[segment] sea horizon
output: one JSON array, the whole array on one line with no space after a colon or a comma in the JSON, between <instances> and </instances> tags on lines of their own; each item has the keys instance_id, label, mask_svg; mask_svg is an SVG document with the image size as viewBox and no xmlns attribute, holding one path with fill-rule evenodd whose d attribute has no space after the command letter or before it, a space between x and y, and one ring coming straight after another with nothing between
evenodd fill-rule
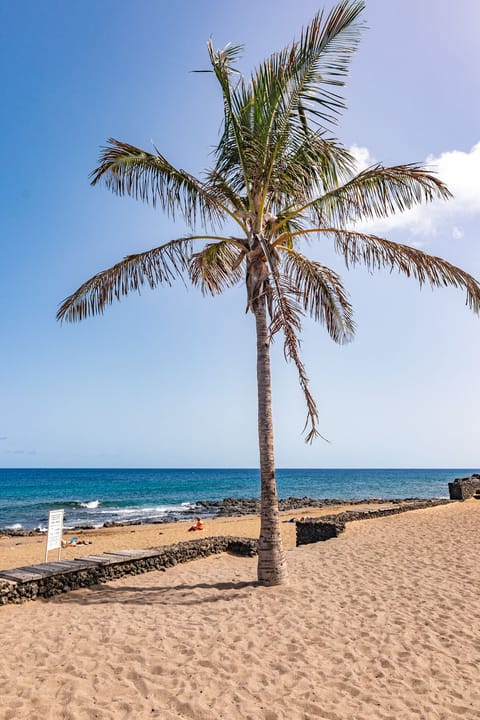
<instances>
[{"instance_id":1,"label":"sea horizon","mask_svg":"<svg viewBox=\"0 0 480 720\"><path fill-rule=\"evenodd\" d=\"M161 471L166 470L259 470L259 466L219 466L207 465L185 466L144 466L140 465L134 466L125 466L79 465L73 466L61 465L55 466L0 466L0 471L7 470L29 471L44 470L157 470ZM317 470L321 471L340 470L458 470L471 470L467 467L423 466L408 465L402 466L327 466L323 467L315 466L291 466L284 465L275 467L276 470Z\"/></svg>"}]
</instances>

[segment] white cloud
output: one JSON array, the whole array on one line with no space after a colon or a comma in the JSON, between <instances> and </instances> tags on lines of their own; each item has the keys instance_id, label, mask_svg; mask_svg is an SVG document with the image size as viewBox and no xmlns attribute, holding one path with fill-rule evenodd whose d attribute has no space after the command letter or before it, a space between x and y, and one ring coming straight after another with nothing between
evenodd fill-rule
<instances>
[{"instance_id":1,"label":"white cloud","mask_svg":"<svg viewBox=\"0 0 480 720\"><path fill-rule=\"evenodd\" d=\"M438 157L428 156L424 163L429 170L434 172L446 184L453 196L449 201L437 200L417 206L405 212L384 219L362 224L362 230L382 234L395 229L404 229L416 235L427 237L436 235L440 231L445 232L457 239L461 239L464 233L461 227L461 220L480 214L480 141L468 152L455 150L444 152ZM350 150L359 160L359 170L372 163L369 149L356 147Z\"/></svg>"},{"instance_id":2,"label":"white cloud","mask_svg":"<svg viewBox=\"0 0 480 720\"><path fill-rule=\"evenodd\" d=\"M16 450L6 450L5 449L4 454L15 455L36 455L38 451L34 450L14 449Z\"/></svg>"},{"instance_id":3,"label":"white cloud","mask_svg":"<svg viewBox=\"0 0 480 720\"><path fill-rule=\"evenodd\" d=\"M364 170L376 162L370 152L368 148L362 147L356 145L352 145L348 149L351 155L355 158L357 165L357 172Z\"/></svg>"}]
</instances>

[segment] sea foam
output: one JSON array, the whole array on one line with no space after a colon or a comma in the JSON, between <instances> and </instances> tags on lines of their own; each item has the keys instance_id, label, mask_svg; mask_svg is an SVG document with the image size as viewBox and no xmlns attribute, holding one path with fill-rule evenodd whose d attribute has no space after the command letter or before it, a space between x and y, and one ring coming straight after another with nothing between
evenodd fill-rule
<instances>
[{"instance_id":1,"label":"sea foam","mask_svg":"<svg viewBox=\"0 0 480 720\"><path fill-rule=\"evenodd\" d=\"M93 500L95 501L91 501L83 503L79 503L79 507L89 509L95 509L99 507L100 505L100 501L98 500Z\"/></svg>"}]
</instances>

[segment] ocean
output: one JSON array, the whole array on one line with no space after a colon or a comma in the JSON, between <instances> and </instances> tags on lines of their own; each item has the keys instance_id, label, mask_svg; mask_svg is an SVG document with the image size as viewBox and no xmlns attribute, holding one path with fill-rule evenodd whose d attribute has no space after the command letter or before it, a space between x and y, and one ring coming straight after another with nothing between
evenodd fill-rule
<instances>
[{"instance_id":1,"label":"ocean","mask_svg":"<svg viewBox=\"0 0 480 720\"><path fill-rule=\"evenodd\" d=\"M21 529L46 529L49 510L63 508L65 512L65 527L70 529L84 525L100 527L106 522L145 522L180 519L195 513L195 501L259 497L259 469L0 469L0 528ZM337 498L341 499L379 497L388 499L409 497L428 498L448 497L448 481L477 472L473 469L277 469L277 481L279 497Z\"/></svg>"}]
</instances>

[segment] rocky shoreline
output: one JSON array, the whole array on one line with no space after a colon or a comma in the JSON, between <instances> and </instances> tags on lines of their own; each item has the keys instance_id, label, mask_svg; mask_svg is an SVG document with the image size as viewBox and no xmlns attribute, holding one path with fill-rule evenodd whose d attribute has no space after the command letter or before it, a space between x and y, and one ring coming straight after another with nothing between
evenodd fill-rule
<instances>
[{"instance_id":1,"label":"rocky shoreline","mask_svg":"<svg viewBox=\"0 0 480 720\"><path fill-rule=\"evenodd\" d=\"M279 508L281 512L311 507L315 508L367 504L401 504L407 502L416 502L424 499L414 497L404 498L357 498L343 499L327 498L317 499L306 497L292 497L279 499ZM210 514L215 517L239 516L260 513L260 498L226 498L219 501L197 501L195 512Z\"/></svg>"},{"instance_id":2,"label":"rocky shoreline","mask_svg":"<svg viewBox=\"0 0 480 720\"><path fill-rule=\"evenodd\" d=\"M223 500L197 501L194 506L185 512L185 519L189 519L193 515L199 514L205 517L236 517L260 513L260 498L224 498ZM279 508L280 512L295 510L302 508L322 508L326 507L369 504L374 505L389 504L396 505L421 501L425 499L415 497L401 498L355 498L345 499L327 498L317 499L306 497L287 497L279 500ZM109 528L129 526L136 526L144 524L161 524L177 522L179 518L167 518L159 520L143 522L129 521L120 522L110 521L104 523L102 528ZM30 530L24 529L0 528L0 535L12 537L30 537L44 534L45 532L38 529ZM102 529L91 525L77 525L70 531Z\"/></svg>"}]
</instances>

